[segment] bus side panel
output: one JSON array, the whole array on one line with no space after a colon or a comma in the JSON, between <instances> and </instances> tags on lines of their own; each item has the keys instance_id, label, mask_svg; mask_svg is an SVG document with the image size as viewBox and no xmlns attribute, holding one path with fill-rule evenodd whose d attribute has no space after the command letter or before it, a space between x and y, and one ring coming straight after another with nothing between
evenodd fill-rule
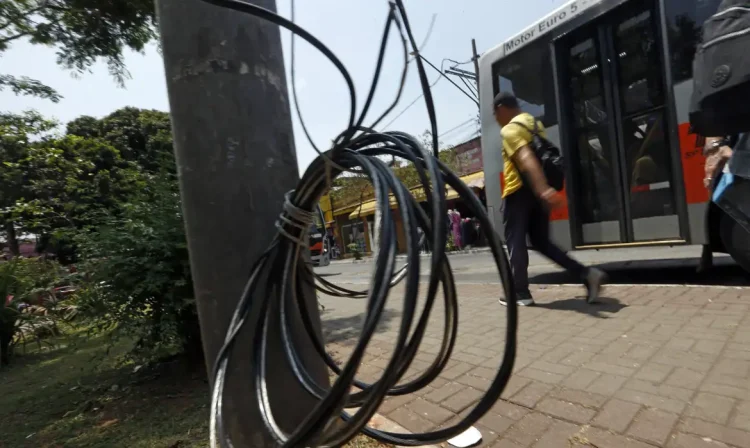
<instances>
[{"instance_id":1,"label":"bus side panel","mask_svg":"<svg viewBox=\"0 0 750 448\"><path fill-rule=\"evenodd\" d=\"M709 244L706 226L706 213L709 202L709 193L703 184L705 158L702 153L702 143L697 135L690 133L689 116L689 104L693 89L693 79L674 84L674 95L678 121L682 170L684 178L685 190L685 199L687 203L690 244Z\"/></svg>"},{"instance_id":2,"label":"bus side panel","mask_svg":"<svg viewBox=\"0 0 750 448\"><path fill-rule=\"evenodd\" d=\"M500 133L500 127L495 120L493 112L492 103L494 96L494 82L492 70L492 64L502 57L503 53L502 47L496 47L480 57L480 110L482 134L481 143L483 154L487 208L496 231L502 235L504 231L503 222L503 209L502 192L504 184L503 174L502 139ZM564 189L560 194L564 201L565 206L551 213L550 218L551 222L550 233L551 239L565 250L572 249L568 206L566 193ZM559 125L547 127L546 133L549 140L559 146L560 142Z\"/></svg>"},{"instance_id":3,"label":"bus side panel","mask_svg":"<svg viewBox=\"0 0 750 448\"><path fill-rule=\"evenodd\" d=\"M480 61L479 90L481 126L481 142L485 179L485 191L488 212L497 232L503 235L502 204L502 187L503 157L500 149L502 145L499 126L495 120L492 104L494 97L494 82L492 70L492 64L503 56L503 46L497 46L481 56Z\"/></svg>"}]
</instances>

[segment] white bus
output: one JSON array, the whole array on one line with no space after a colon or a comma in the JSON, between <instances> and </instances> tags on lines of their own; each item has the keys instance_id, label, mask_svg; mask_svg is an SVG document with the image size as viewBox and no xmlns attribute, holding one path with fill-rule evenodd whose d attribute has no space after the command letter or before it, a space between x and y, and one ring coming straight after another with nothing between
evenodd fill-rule
<instances>
[{"instance_id":1,"label":"white bus","mask_svg":"<svg viewBox=\"0 0 750 448\"><path fill-rule=\"evenodd\" d=\"M498 230L502 228L502 161L500 129L493 116L493 98L500 90L514 93L525 110L544 122L549 138L560 146L566 159L566 207L551 214L551 237L565 249L607 248L624 246L697 244L710 245L715 252L725 252L720 230L723 213L709 199L709 193L703 185L702 139L689 131L688 107L692 89L692 62L703 22L715 12L721 0L573 0L538 20L508 40L486 52L480 59L480 93L483 154L488 208Z\"/></svg>"}]
</instances>

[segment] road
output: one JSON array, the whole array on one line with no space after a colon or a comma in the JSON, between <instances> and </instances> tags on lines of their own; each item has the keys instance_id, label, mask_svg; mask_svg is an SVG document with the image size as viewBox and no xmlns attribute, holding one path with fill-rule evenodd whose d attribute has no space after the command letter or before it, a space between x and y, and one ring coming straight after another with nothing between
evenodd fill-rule
<instances>
[{"instance_id":1,"label":"road","mask_svg":"<svg viewBox=\"0 0 750 448\"><path fill-rule=\"evenodd\" d=\"M611 283L618 284L695 285L750 286L750 276L746 273L726 255L715 254L713 269L701 274L696 273L701 250L700 246L681 246L677 247L658 247L577 251L572 255L586 265L597 265L610 273ZM499 277L491 255L487 253L456 255L448 257L457 282L461 284L476 284L499 283ZM324 268L317 268L316 271L336 283L349 283L356 284L369 282L373 262L356 263L346 260L342 260ZM530 255L530 279L533 284L577 284L577 280L537 253L532 251ZM428 274L427 258L422 258L421 272L424 277Z\"/></svg>"}]
</instances>

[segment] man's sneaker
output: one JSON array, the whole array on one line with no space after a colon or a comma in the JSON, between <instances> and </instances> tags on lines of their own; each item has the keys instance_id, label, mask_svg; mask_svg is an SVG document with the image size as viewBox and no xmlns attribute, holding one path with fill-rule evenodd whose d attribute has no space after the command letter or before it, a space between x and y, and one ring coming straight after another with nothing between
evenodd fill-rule
<instances>
[{"instance_id":1,"label":"man's sneaker","mask_svg":"<svg viewBox=\"0 0 750 448\"><path fill-rule=\"evenodd\" d=\"M533 298L530 292L517 292L517 302L518 306L533 306L534 302ZM507 302L505 298L500 298L499 300L502 306L507 306Z\"/></svg>"},{"instance_id":2,"label":"man's sneaker","mask_svg":"<svg viewBox=\"0 0 750 448\"><path fill-rule=\"evenodd\" d=\"M588 290L587 303L591 304L597 302L602 286L607 283L608 279L606 272L596 268L589 268L585 278L585 284Z\"/></svg>"}]
</instances>

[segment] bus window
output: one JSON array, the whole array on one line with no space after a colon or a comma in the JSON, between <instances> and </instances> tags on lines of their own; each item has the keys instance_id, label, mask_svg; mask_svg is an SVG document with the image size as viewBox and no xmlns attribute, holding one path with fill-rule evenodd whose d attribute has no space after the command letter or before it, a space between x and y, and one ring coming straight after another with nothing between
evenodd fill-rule
<instances>
[{"instance_id":1,"label":"bus window","mask_svg":"<svg viewBox=\"0 0 750 448\"><path fill-rule=\"evenodd\" d=\"M507 56L498 62L494 71L497 78L496 93L503 91L513 93L518 99L523 111L531 114L539 120L548 128L557 124L554 78L551 63L551 53L549 41L541 38L539 41L531 44Z\"/></svg>"},{"instance_id":2,"label":"bus window","mask_svg":"<svg viewBox=\"0 0 750 448\"><path fill-rule=\"evenodd\" d=\"M322 232L325 228L325 224L323 221L322 212L318 206L313 214L314 216L314 221L313 225Z\"/></svg>"},{"instance_id":3,"label":"bus window","mask_svg":"<svg viewBox=\"0 0 750 448\"><path fill-rule=\"evenodd\" d=\"M665 6L668 31L668 38L670 50L673 80L677 83L692 78L692 65L696 47L701 39L701 28L706 19L716 13L721 0L695 0L691 1L681 0L666 0Z\"/></svg>"}]
</instances>

